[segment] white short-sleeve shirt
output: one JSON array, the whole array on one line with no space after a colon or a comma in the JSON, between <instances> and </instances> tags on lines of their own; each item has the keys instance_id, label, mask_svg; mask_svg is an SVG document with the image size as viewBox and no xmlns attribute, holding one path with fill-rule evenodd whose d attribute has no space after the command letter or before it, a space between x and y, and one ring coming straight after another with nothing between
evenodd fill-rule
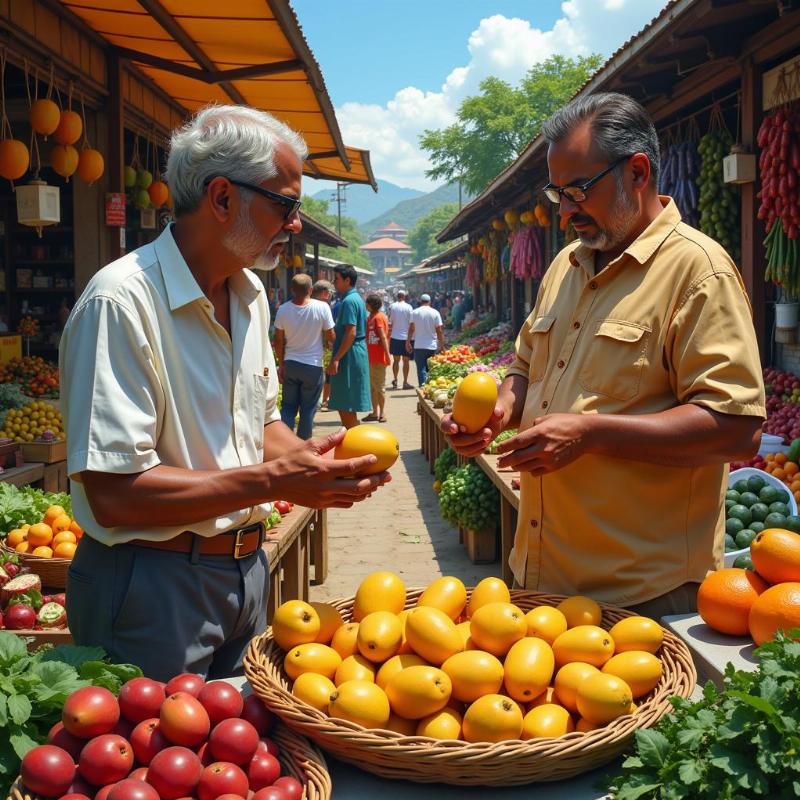
<instances>
[{"instance_id":1,"label":"white short-sleeve shirt","mask_svg":"<svg viewBox=\"0 0 800 800\"><path fill-rule=\"evenodd\" d=\"M188 528L206 537L265 518L271 509L268 503L182 526L102 528L94 519L79 474L85 470L132 475L161 464L192 470L222 470L257 464L263 460L264 424L280 419L276 406L278 383L268 332L270 319L263 284L249 269L229 278L231 335L215 320L213 305L201 290L174 241L170 225L153 243L143 246L100 270L91 280L72 311L60 343L61 404L67 432L68 463L75 517L91 537L110 545L134 539L167 540Z\"/></svg>"},{"instance_id":2,"label":"white short-sleeve shirt","mask_svg":"<svg viewBox=\"0 0 800 800\"><path fill-rule=\"evenodd\" d=\"M323 332L334 328L334 323L329 304L311 298L303 305L298 305L291 300L280 306L275 317L275 328L284 331L285 339L284 361L293 361L320 368L323 364Z\"/></svg>"},{"instance_id":3,"label":"white short-sleeve shirt","mask_svg":"<svg viewBox=\"0 0 800 800\"><path fill-rule=\"evenodd\" d=\"M412 312L412 306L404 301L397 301L390 306L388 315L391 326L391 338L406 341Z\"/></svg>"},{"instance_id":4,"label":"white short-sleeve shirt","mask_svg":"<svg viewBox=\"0 0 800 800\"><path fill-rule=\"evenodd\" d=\"M442 325L442 320L439 312L429 305L422 305L413 310L410 321L414 324L414 349L437 350L438 338L436 332L436 328Z\"/></svg>"}]
</instances>

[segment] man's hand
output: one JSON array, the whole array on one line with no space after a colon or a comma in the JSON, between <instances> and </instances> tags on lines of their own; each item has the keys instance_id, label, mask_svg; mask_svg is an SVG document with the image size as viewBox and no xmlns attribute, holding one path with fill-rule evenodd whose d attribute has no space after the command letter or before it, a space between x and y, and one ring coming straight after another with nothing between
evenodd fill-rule
<instances>
[{"instance_id":1,"label":"man's hand","mask_svg":"<svg viewBox=\"0 0 800 800\"><path fill-rule=\"evenodd\" d=\"M496 436L503 430L504 410L497 405L486 427L474 434L466 433L465 428L454 422L451 414L446 414L441 420L441 429L449 441L452 448L459 454L466 457L472 457L483 453Z\"/></svg>"},{"instance_id":2,"label":"man's hand","mask_svg":"<svg viewBox=\"0 0 800 800\"><path fill-rule=\"evenodd\" d=\"M408 340L406 344L406 349L407 353L411 354L413 349L411 344Z\"/></svg>"},{"instance_id":3,"label":"man's hand","mask_svg":"<svg viewBox=\"0 0 800 800\"><path fill-rule=\"evenodd\" d=\"M283 384L283 366L279 366L277 371L277 375L279 384Z\"/></svg>"},{"instance_id":4,"label":"man's hand","mask_svg":"<svg viewBox=\"0 0 800 800\"><path fill-rule=\"evenodd\" d=\"M373 491L391 480L390 474L386 471L362 478L351 477L378 461L375 455L369 455L357 458L336 460L332 457L334 449L343 439L346 431L342 429L336 433L322 438L308 440L303 446L265 464L271 479L272 494L277 492L281 498L300 505L313 508L348 508L370 496Z\"/></svg>"},{"instance_id":5,"label":"man's hand","mask_svg":"<svg viewBox=\"0 0 800 800\"><path fill-rule=\"evenodd\" d=\"M498 460L498 467L515 469L538 476L561 469L589 451L589 437L591 417L587 415L563 413L537 418L532 427L500 443L497 448L502 457Z\"/></svg>"},{"instance_id":6,"label":"man's hand","mask_svg":"<svg viewBox=\"0 0 800 800\"><path fill-rule=\"evenodd\" d=\"M335 376L338 372L338 368L339 362L335 360L331 360L326 371L329 376Z\"/></svg>"}]
</instances>

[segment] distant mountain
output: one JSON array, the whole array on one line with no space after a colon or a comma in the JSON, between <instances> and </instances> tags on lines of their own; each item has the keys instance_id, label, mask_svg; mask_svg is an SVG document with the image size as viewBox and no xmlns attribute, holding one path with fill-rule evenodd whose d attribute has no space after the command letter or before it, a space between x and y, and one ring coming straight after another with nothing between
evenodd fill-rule
<instances>
[{"instance_id":1,"label":"distant mountain","mask_svg":"<svg viewBox=\"0 0 800 800\"><path fill-rule=\"evenodd\" d=\"M458 183L450 183L440 187L427 194L410 199L404 199L391 208L370 220L361 224L359 229L367 236L392 221L409 230L414 226L419 219L433 209L446 203L458 203L459 197ZM462 191L462 204L466 204L473 197Z\"/></svg>"},{"instance_id":2,"label":"distant mountain","mask_svg":"<svg viewBox=\"0 0 800 800\"><path fill-rule=\"evenodd\" d=\"M350 184L345 191L345 204L342 209L342 213L353 218L360 224L365 222L395 206L401 201L423 196L424 192L414 189L402 187L385 180L378 180L378 193L374 192L370 186L361 184ZM317 199L328 201L330 213L336 215L335 190L321 190L311 196Z\"/></svg>"}]
</instances>

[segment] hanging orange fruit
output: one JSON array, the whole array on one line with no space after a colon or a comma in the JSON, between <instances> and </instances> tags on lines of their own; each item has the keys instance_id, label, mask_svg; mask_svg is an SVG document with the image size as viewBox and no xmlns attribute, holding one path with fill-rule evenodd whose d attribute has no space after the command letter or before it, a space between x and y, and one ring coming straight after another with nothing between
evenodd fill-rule
<instances>
[{"instance_id":1,"label":"hanging orange fruit","mask_svg":"<svg viewBox=\"0 0 800 800\"><path fill-rule=\"evenodd\" d=\"M159 208L167 202L169 194L167 186L163 181L157 180L150 184L147 190L151 203L155 208Z\"/></svg>"},{"instance_id":2,"label":"hanging orange fruit","mask_svg":"<svg viewBox=\"0 0 800 800\"><path fill-rule=\"evenodd\" d=\"M50 164L56 173L67 179L76 171L79 161L79 155L77 150L71 145L57 145L53 147L50 156Z\"/></svg>"},{"instance_id":3,"label":"hanging orange fruit","mask_svg":"<svg viewBox=\"0 0 800 800\"><path fill-rule=\"evenodd\" d=\"M80 179L89 184L93 183L103 175L104 171L104 159L101 153L95 149L84 147L80 152L78 159L77 174Z\"/></svg>"},{"instance_id":4,"label":"hanging orange fruit","mask_svg":"<svg viewBox=\"0 0 800 800\"><path fill-rule=\"evenodd\" d=\"M56 103L48 99L39 99L34 101L31 105L29 116L30 124L34 131L43 135L46 137L55 132L59 125L61 114L60 110Z\"/></svg>"},{"instance_id":5,"label":"hanging orange fruit","mask_svg":"<svg viewBox=\"0 0 800 800\"><path fill-rule=\"evenodd\" d=\"M72 145L79 139L83 130L83 123L80 115L73 111L68 110L60 112L60 120L55 132L54 137L59 144L66 145Z\"/></svg>"},{"instance_id":6,"label":"hanging orange fruit","mask_svg":"<svg viewBox=\"0 0 800 800\"><path fill-rule=\"evenodd\" d=\"M23 142L17 140L9 139L0 141L0 176L9 180L15 180L23 176L28 169L30 160L28 148Z\"/></svg>"}]
</instances>

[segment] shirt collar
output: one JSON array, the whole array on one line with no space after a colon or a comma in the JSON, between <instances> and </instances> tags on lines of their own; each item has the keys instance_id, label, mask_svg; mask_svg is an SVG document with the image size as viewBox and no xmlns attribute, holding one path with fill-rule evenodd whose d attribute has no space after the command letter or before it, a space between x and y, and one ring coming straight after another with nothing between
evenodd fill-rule
<instances>
[{"instance_id":1,"label":"shirt collar","mask_svg":"<svg viewBox=\"0 0 800 800\"><path fill-rule=\"evenodd\" d=\"M206 298L175 242L172 229L174 222L167 226L154 243L156 254L158 258L169 302L170 310L174 311L195 301ZM229 278L229 287L249 305L263 289L261 282L250 270L244 269Z\"/></svg>"},{"instance_id":2,"label":"shirt collar","mask_svg":"<svg viewBox=\"0 0 800 800\"><path fill-rule=\"evenodd\" d=\"M619 261L622 256L628 255L641 265L645 265L681 221L681 215L672 197L659 195L659 200L663 207L661 212L642 232L615 261ZM579 264L592 275L594 271L594 263L595 251L580 243L570 254L570 261L574 264Z\"/></svg>"}]
</instances>

